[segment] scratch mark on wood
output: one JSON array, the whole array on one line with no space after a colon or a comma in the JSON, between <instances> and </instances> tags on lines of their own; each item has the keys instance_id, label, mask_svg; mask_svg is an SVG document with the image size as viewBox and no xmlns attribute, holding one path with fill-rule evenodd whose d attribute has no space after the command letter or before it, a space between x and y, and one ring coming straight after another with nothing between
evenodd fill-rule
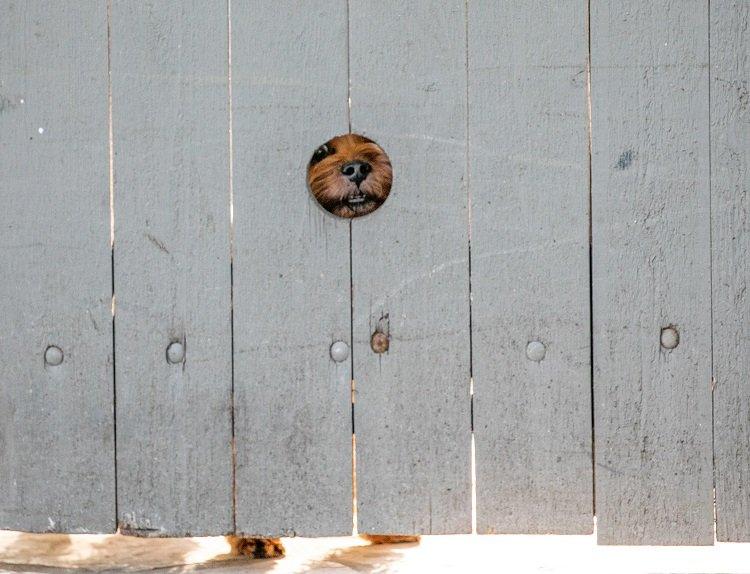
<instances>
[{"instance_id":1,"label":"scratch mark on wood","mask_svg":"<svg viewBox=\"0 0 750 574\"><path fill-rule=\"evenodd\" d=\"M145 236L158 248L162 251L168 254L170 254L169 250L166 248L164 244L151 234L146 232Z\"/></svg>"}]
</instances>

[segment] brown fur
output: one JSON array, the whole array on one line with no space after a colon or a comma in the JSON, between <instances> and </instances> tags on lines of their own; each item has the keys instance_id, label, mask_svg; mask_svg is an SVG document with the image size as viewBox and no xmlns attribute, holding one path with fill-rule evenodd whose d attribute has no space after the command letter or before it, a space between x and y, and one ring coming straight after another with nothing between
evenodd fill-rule
<instances>
[{"instance_id":1,"label":"brown fur","mask_svg":"<svg viewBox=\"0 0 750 574\"><path fill-rule=\"evenodd\" d=\"M357 134L345 134L333 138L317 149L308 166L307 175L308 184L313 195L323 208L335 215L346 218L352 218L365 215L380 207L389 195L392 183L392 167L387 155L374 141ZM372 169L365 179L357 185L342 174L342 167L353 160L367 163Z\"/></svg>"},{"instance_id":2,"label":"brown fur","mask_svg":"<svg viewBox=\"0 0 750 574\"><path fill-rule=\"evenodd\" d=\"M420 535L386 535L366 534L362 534L361 537L373 544L390 544L413 543L417 543L420 539Z\"/></svg>"},{"instance_id":3,"label":"brown fur","mask_svg":"<svg viewBox=\"0 0 750 574\"><path fill-rule=\"evenodd\" d=\"M227 539L231 547L231 552L232 556L246 556L252 558L262 559L267 558L279 558L284 556L285 550L279 538L261 538L234 536L228 536Z\"/></svg>"},{"instance_id":4,"label":"brown fur","mask_svg":"<svg viewBox=\"0 0 750 574\"><path fill-rule=\"evenodd\" d=\"M279 558L285 556L285 549L279 538L259 538L235 536L227 536L227 540L231 547L231 556L246 556L252 558L262 559L269 558ZM360 537L374 545L387 544L418 543L421 537L417 535L386 535L362 534Z\"/></svg>"}]
</instances>

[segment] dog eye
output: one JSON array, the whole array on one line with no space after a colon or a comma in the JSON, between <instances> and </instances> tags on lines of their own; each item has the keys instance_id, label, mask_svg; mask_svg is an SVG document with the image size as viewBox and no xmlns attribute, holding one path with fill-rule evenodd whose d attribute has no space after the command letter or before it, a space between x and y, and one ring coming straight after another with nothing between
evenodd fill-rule
<instances>
[{"instance_id":1,"label":"dog eye","mask_svg":"<svg viewBox=\"0 0 750 574\"><path fill-rule=\"evenodd\" d=\"M316 149L313 155L311 163L316 163L320 161L329 155L335 153L334 149L326 144L324 144Z\"/></svg>"}]
</instances>

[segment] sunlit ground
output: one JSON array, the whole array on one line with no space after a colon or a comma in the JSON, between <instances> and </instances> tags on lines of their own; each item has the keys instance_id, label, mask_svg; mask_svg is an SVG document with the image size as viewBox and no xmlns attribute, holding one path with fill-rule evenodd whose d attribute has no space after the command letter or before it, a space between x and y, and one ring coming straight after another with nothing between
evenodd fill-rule
<instances>
[{"instance_id":1,"label":"sunlit ground","mask_svg":"<svg viewBox=\"0 0 750 574\"><path fill-rule=\"evenodd\" d=\"M245 572L272 572L276 574L309 572L345 574L350 572L401 573L475 572L609 574L669 573L692 574L750 574L750 544L718 544L712 547L616 547L596 546L594 536L487 536L465 535L423 537L421 544L372 546L358 538L284 539L288 556L278 560L248 561L228 558L229 547L224 538L144 539L114 535L35 535L12 532L0 532L0 563L26 566L0 568L2 572L50 572L49 567L130 572L166 568L171 572L210 572L214 574Z\"/></svg>"}]
</instances>

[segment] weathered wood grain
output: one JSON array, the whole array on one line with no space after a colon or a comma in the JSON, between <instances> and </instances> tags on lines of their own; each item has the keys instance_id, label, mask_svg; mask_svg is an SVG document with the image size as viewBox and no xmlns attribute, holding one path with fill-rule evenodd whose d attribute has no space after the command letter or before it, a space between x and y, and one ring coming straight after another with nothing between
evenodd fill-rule
<instances>
[{"instance_id":1,"label":"weathered wood grain","mask_svg":"<svg viewBox=\"0 0 750 574\"><path fill-rule=\"evenodd\" d=\"M748 84L750 77L750 3L741 1L715 1L710 3L710 83L712 228L713 244L713 334L715 391L714 396L714 432L716 495L716 534L719 541L750 542L750 295L746 292L750 284L750 137L750 98Z\"/></svg>"},{"instance_id":2,"label":"weathered wood grain","mask_svg":"<svg viewBox=\"0 0 750 574\"><path fill-rule=\"evenodd\" d=\"M332 136L347 132L347 102L346 1L328 0L311 4L297 0L232 2L233 179L235 236L234 251L234 338L237 471L237 530L248 534L320 536L349 534L352 530L351 361L333 362L328 349L334 341L350 342L350 311L349 225L320 208L306 188L306 166L314 150Z\"/></svg>"},{"instance_id":3,"label":"weathered wood grain","mask_svg":"<svg viewBox=\"0 0 750 574\"><path fill-rule=\"evenodd\" d=\"M589 178L587 84L588 31L586 1L572 0L563 2L469 3L469 166L472 213L471 223L474 408L474 428L476 444L477 526L478 533L590 533L593 528L592 486L588 220ZM542 343L543 355L527 357L527 346Z\"/></svg>"},{"instance_id":4,"label":"weathered wood grain","mask_svg":"<svg viewBox=\"0 0 750 574\"><path fill-rule=\"evenodd\" d=\"M116 341L118 516L121 529L143 535L215 535L232 531L231 350L227 6L224 2L161 0L144 2L113 1L111 31L112 102L114 146ZM176 341L185 346L184 361L168 362L167 347Z\"/></svg>"},{"instance_id":5,"label":"weathered wood grain","mask_svg":"<svg viewBox=\"0 0 750 574\"><path fill-rule=\"evenodd\" d=\"M355 409L357 448L358 526L360 533L459 533L471 530L468 228L466 176L466 49L464 1L404 3L393 0L377 3L355 0L350 3L350 57L352 130L377 140L389 155L395 172L391 196L378 211L352 223ZM389 352L379 355L370 350L370 336L378 328L390 334Z\"/></svg>"},{"instance_id":6,"label":"weathered wood grain","mask_svg":"<svg viewBox=\"0 0 750 574\"><path fill-rule=\"evenodd\" d=\"M705 0L656 2L633 0L591 2L593 157L593 334L596 460L596 506L599 543L610 544L713 544L712 495L709 199L708 44L708 7ZM671 350L660 346L661 329L671 326L679 333L679 345Z\"/></svg>"},{"instance_id":7,"label":"weathered wood grain","mask_svg":"<svg viewBox=\"0 0 750 574\"><path fill-rule=\"evenodd\" d=\"M3 276L0 282L0 528L42 532L112 532L115 527L115 493L112 368L112 335L107 121L107 13L105 1L84 1L66 5L51 1L20 2L0 1L0 266ZM45 349L52 344L62 350L63 362L56 366L45 364Z\"/></svg>"}]
</instances>

